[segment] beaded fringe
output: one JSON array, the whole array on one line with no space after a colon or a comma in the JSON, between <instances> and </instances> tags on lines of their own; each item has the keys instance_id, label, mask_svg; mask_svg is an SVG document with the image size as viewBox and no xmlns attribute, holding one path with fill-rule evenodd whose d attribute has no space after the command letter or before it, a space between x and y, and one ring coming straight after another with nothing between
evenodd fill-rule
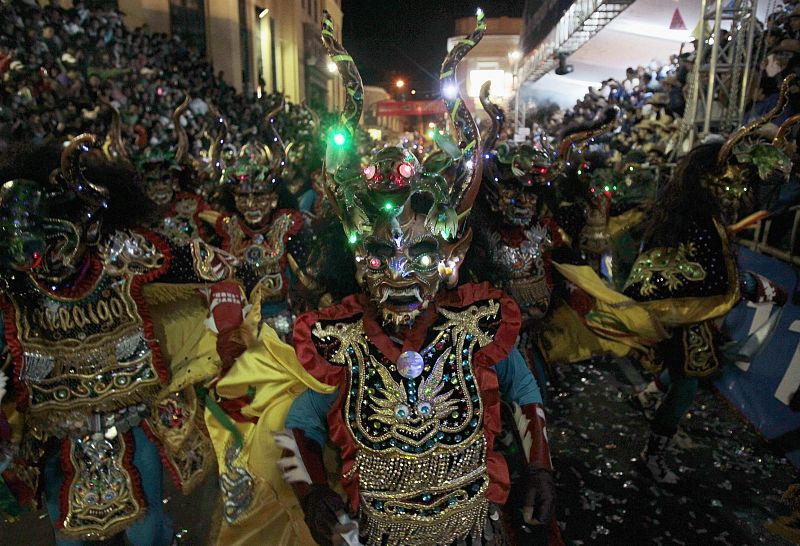
<instances>
[{"instance_id":1,"label":"beaded fringe","mask_svg":"<svg viewBox=\"0 0 800 546\"><path fill-rule=\"evenodd\" d=\"M355 464L346 477L350 477L358 471L360 487L364 490L394 491L405 493L413 491L447 488L448 482L458 480L473 471L483 467L486 455L486 443L484 435L479 435L470 445L455 451L441 452L434 455L413 457L382 454L361 449L357 454Z\"/></svg>"},{"instance_id":2,"label":"beaded fringe","mask_svg":"<svg viewBox=\"0 0 800 546\"><path fill-rule=\"evenodd\" d=\"M367 506L362 509L361 530L361 540L367 544L384 544L388 546L421 546L448 545L455 541L471 536L482 537L489 510L489 501L483 496L478 496L464 503L463 507L455 509L444 516L431 521L422 521L402 515L390 515L375 511Z\"/></svg>"}]
</instances>

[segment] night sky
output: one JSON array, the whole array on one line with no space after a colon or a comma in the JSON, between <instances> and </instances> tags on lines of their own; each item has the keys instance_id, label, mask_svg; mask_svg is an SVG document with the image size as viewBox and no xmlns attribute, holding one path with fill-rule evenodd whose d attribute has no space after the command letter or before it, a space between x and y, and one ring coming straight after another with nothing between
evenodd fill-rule
<instances>
[{"instance_id":1,"label":"night sky","mask_svg":"<svg viewBox=\"0 0 800 546\"><path fill-rule=\"evenodd\" d=\"M478 6L482 7L488 17L512 16L521 17L525 0L411 0L390 2L385 0L342 0L342 7L344 16L343 39L345 48L351 53L360 71L365 84L384 86L388 91L392 81L399 77L403 78L411 88L417 89L420 95L437 89L438 71L446 52L447 38L454 35L456 18L474 15Z\"/></svg>"}]
</instances>

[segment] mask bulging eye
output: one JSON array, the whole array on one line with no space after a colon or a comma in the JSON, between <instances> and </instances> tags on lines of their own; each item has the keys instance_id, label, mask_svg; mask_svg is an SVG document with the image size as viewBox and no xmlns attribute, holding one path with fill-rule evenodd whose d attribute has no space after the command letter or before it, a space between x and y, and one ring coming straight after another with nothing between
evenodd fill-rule
<instances>
[{"instance_id":1,"label":"mask bulging eye","mask_svg":"<svg viewBox=\"0 0 800 546\"><path fill-rule=\"evenodd\" d=\"M405 178L411 178L414 173L414 169L409 163L403 163L398 167L398 171L401 176Z\"/></svg>"},{"instance_id":2,"label":"mask bulging eye","mask_svg":"<svg viewBox=\"0 0 800 546\"><path fill-rule=\"evenodd\" d=\"M421 402L417 407L417 411L423 418L427 418L433 416L433 412L431 404L428 402Z\"/></svg>"},{"instance_id":3,"label":"mask bulging eye","mask_svg":"<svg viewBox=\"0 0 800 546\"><path fill-rule=\"evenodd\" d=\"M376 171L376 169L374 165L367 165L363 170L364 177L368 180L372 180L374 178Z\"/></svg>"},{"instance_id":4,"label":"mask bulging eye","mask_svg":"<svg viewBox=\"0 0 800 546\"><path fill-rule=\"evenodd\" d=\"M411 412L409 407L405 404L400 404L395 407L395 415L399 420L403 421L409 418Z\"/></svg>"},{"instance_id":5,"label":"mask bulging eye","mask_svg":"<svg viewBox=\"0 0 800 546\"><path fill-rule=\"evenodd\" d=\"M420 267L427 269L433 266L434 262L434 257L430 254L424 254L420 256L416 260Z\"/></svg>"}]
</instances>

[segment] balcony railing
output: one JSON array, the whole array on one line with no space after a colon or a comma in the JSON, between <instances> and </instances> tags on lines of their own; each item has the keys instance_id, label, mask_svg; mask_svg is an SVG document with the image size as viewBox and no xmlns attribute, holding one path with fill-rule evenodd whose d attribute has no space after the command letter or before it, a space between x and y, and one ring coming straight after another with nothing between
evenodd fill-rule
<instances>
[{"instance_id":1,"label":"balcony railing","mask_svg":"<svg viewBox=\"0 0 800 546\"><path fill-rule=\"evenodd\" d=\"M520 85L525 82L534 82L555 68L558 64L557 54L562 53L569 55L581 47L628 7L635 0L575 0L548 35L533 50L532 54L528 55L523 62L521 69Z\"/></svg>"},{"instance_id":2,"label":"balcony railing","mask_svg":"<svg viewBox=\"0 0 800 546\"><path fill-rule=\"evenodd\" d=\"M785 229L781 229L781 234L773 231L776 219L769 218L759 222L739 236L737 242L754 251L780 259L794 265L800 266L800 255L796 254L800 224L800 206L793 206L786 212L777 217L785 220L789 218L791 226L788 243L783 236L777 245L774 236L785 235Z\"/></svg>"}]
</instances>

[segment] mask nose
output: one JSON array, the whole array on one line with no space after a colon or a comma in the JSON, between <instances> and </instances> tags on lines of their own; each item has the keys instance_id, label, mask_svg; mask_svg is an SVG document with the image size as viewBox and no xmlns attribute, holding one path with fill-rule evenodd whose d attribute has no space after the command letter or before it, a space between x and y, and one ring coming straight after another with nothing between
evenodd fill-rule
<instances>
[{"instance_id":1,"label":"mask nose","mask_svg":"<svg viewBox=\"0 0 800 546\"><path fill-rule=\"evenodd\" d=\"M409 275L407 268L407 259L400 257L394 257L388 260L388 271L390 279L398 281L403 279Z\"/></svg>"}]
</instances>

